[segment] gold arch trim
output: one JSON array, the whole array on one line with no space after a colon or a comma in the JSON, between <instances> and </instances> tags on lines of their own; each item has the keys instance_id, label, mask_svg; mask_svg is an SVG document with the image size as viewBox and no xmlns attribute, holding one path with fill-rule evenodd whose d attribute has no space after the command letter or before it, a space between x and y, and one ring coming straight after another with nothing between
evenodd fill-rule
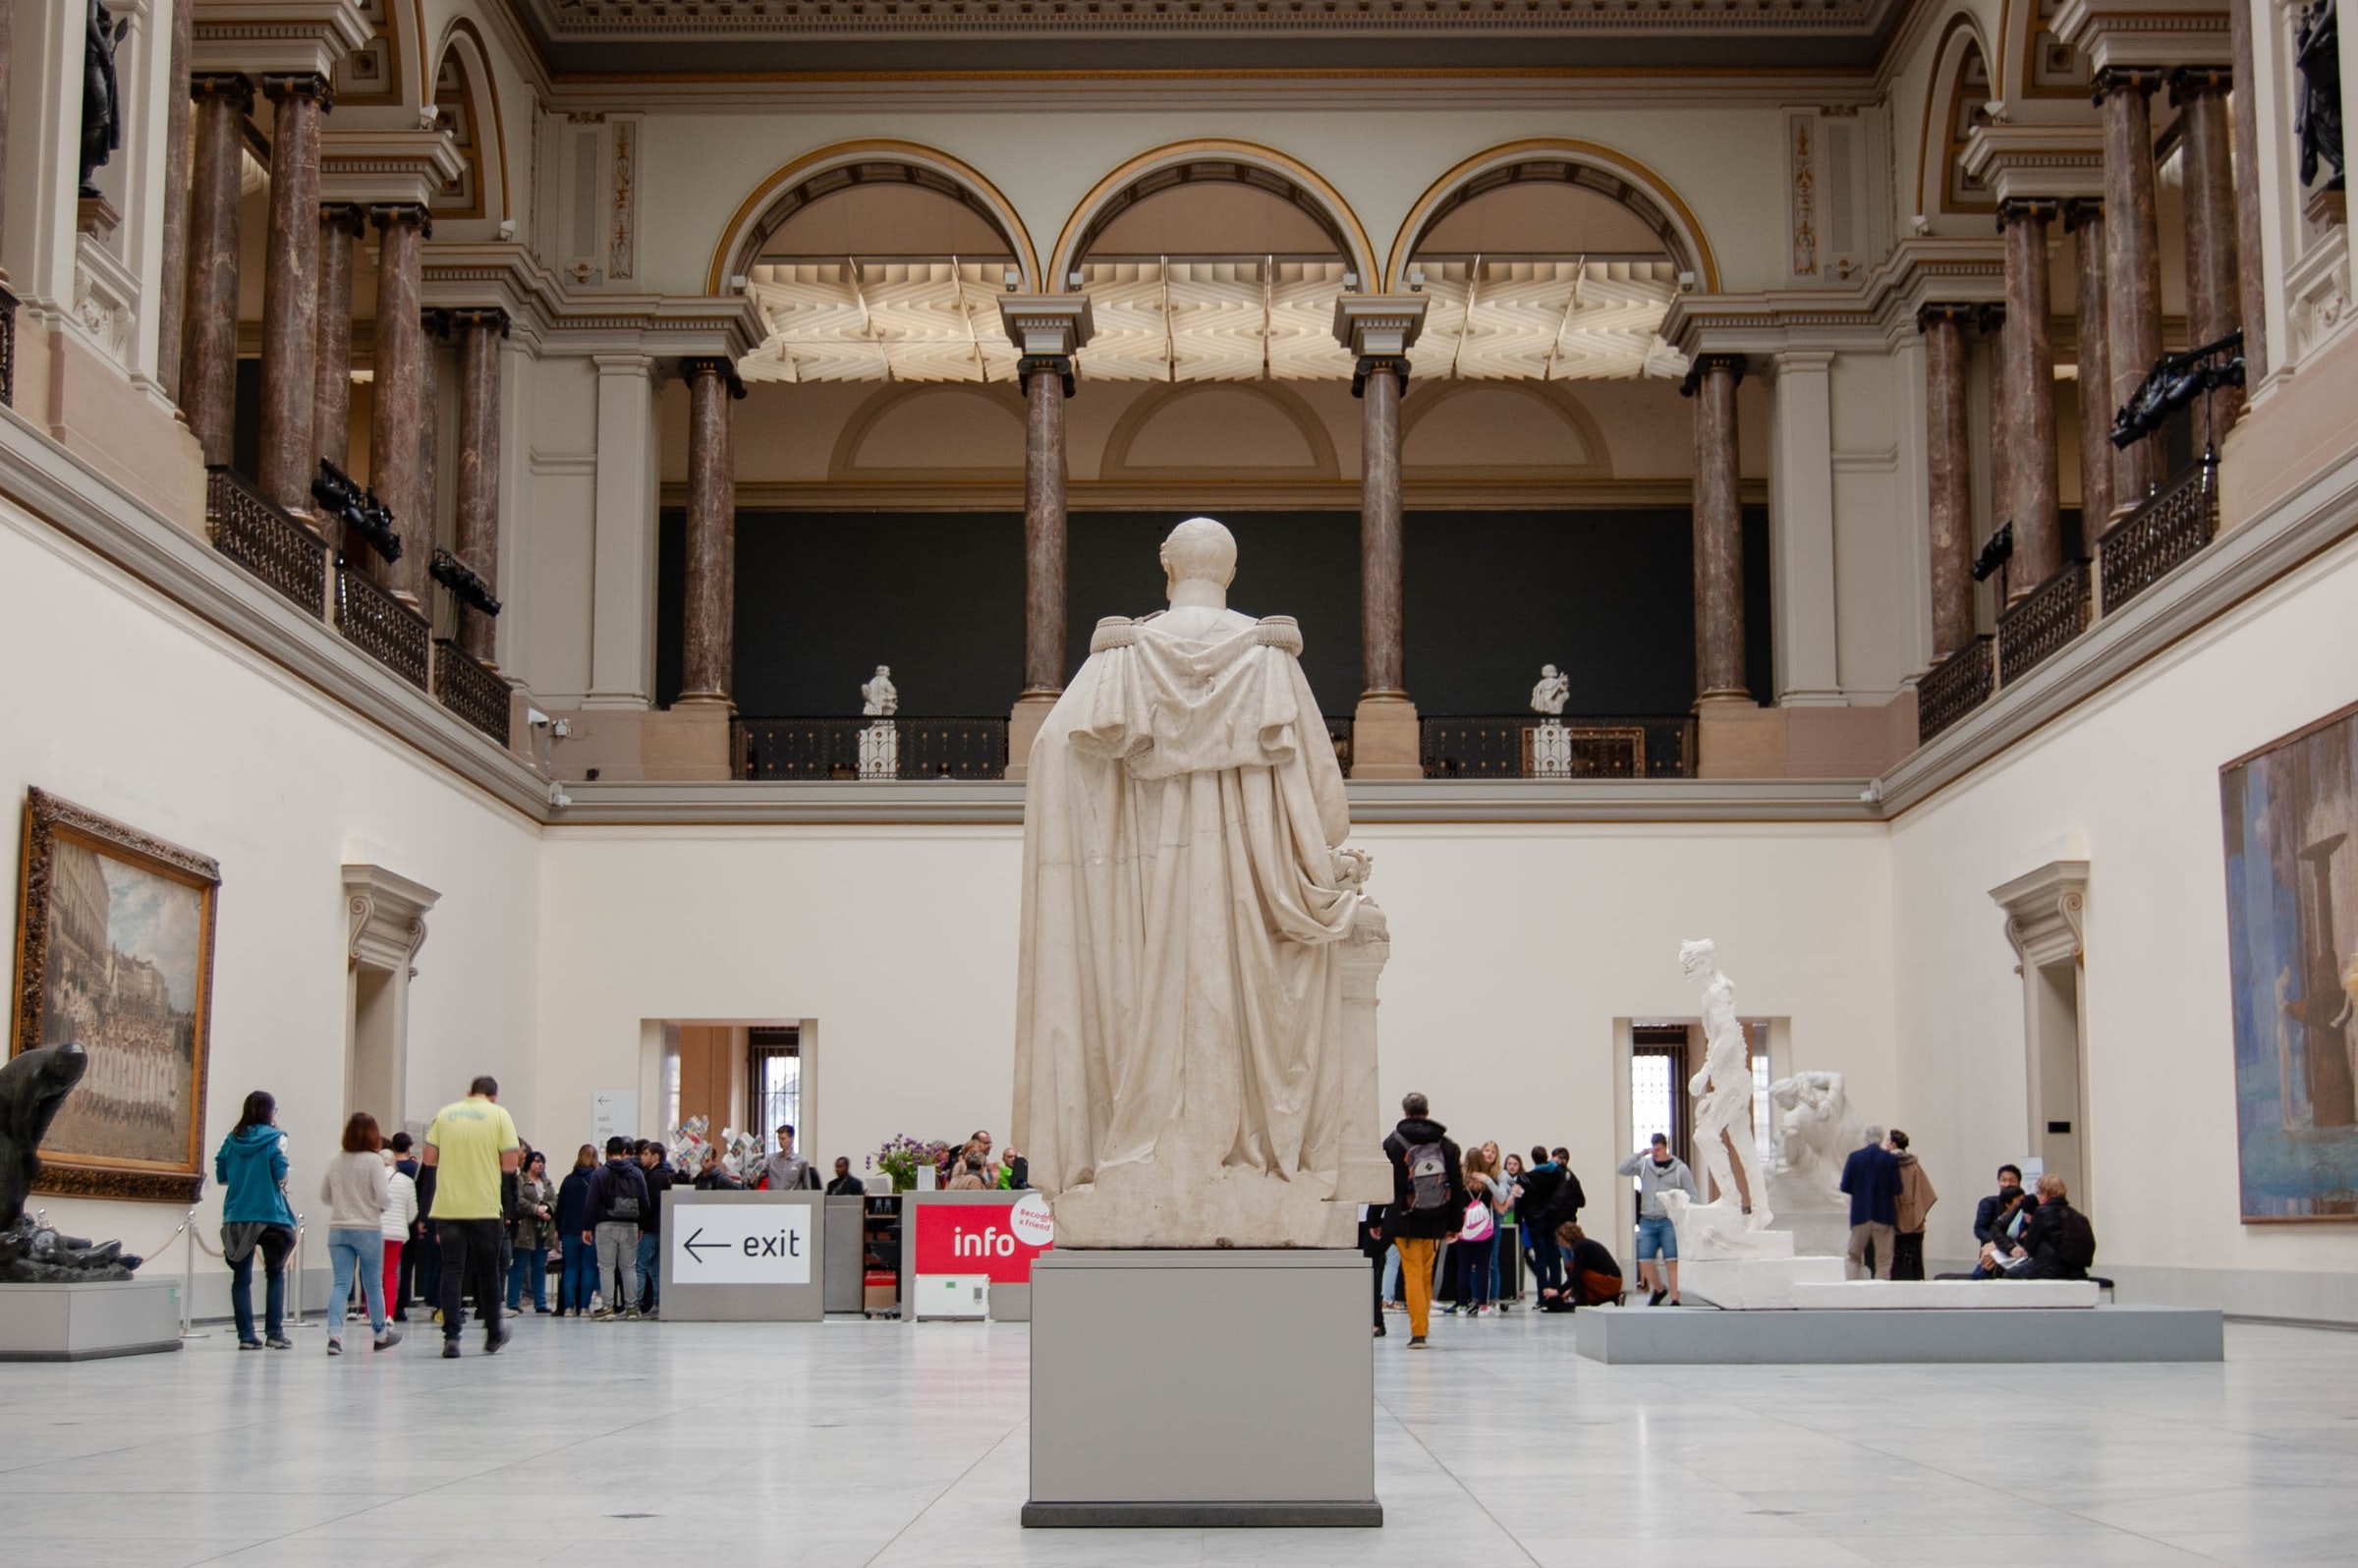
<instances>
[{"instance_id":1,"label":"gold arch trim","mask_svg":"<svg viewBox=\"0 0 2358 1568\"><path fill-rule=\"evenodd\" d=\"M1034 242L1011 201L974 167L939 149L917 142L887 139L841 141L816 148L779 167L758 184L741 202L724 227L713 251L707 274L706 295L723 294L733 253L772 199L802 181L833 167L862 162L903 163L924 167L963 185L986 205L1011 247L1029 291L1040 289L1039 260Z\"/></svg>"},{"instance_id":2,"label":"gold arch trim","mask_svg":"<svg viewBox=\"0 0 2358 1568\"><path fill-rule=\"evenodd\" d=\"M1952 70L1952 49L1959 31L1970 32L1973 45L1981 50L1987 66L1993 58L1977 18L1969 11L1959 10L1949 18L1933 54L1933 71L1928 79L1916 164L1916 189L1913 215L1930 217L1936 209L1926 206L1926 179L1934 148L1932 131L1936 106L1945 118L1953 107L1956 75L1962 71L1962 54L1955 56ZM1939 144L1943 158L1940 197L1946 201L1946 153L1950 129L1944 120ZM1997 93L1997 68L1992 65L1993 92Z\"/></svg>"},{"instance_id":3,"label":"gold arch trim","mask_svg":"<svg viewBox=\"0 0 2358 1568\"><path fill-rule=\"evenodd\" d=\"M1165 144L1134 157L1102 178L1085 196L1064 223L1052 252L1048 292L1062 292L1076 259L1072 252L1102 203L1134 182L1162 168L1199 162L1243 162L1291 178L1314 196L1347 239L1353 253L1347 258L1367 289L1377 277L1376 253L1363 223L1338 190L1311 167L1281 151L1260 143L1222 139L1198 139Z\"/></svg>"},{"instance_id":4,"label":"gold arch trim","mask_svg":"<svg viewBox=\"0 0 2358 1568\"><path fill-rule=\"evenodd\" d=\"M1660 209L1691 251L1685 259L1696 271L1701 292L1717 293L1721 284L1715 254L1699 218L1671 185L1649 166L1601 144L1572 139L1529 139L1494 146L1465 159L1431 185L1411 208L1393 243L1384 281L1387 292L1399 292L1407 265L1435 208L1458 188L1482 174L1505 165L1529 162L1561 161L1583 164L1610 174Z\"/></svg>"},{"instance_id":5,"label":"gold arch trim","mask_svg":"<svg viewBox=\"0 0 2358 1568\"><path fill-rule=\"evenodd\" d=\"M489 101L494 155L498 165L500 193L499 210L494 214L478 187L478 202L483 208L480 216L495 222L514 217L514 202L499 83L490 52L472 19L461 17L450 22L432 55L432 69L425 73L421 88L424 104L430 106L440 65L463 33L469 47L467 80L471 91L477 98ZM483 116L479 100L474 104L478 124Z\"/></svg>"}]
</instances>

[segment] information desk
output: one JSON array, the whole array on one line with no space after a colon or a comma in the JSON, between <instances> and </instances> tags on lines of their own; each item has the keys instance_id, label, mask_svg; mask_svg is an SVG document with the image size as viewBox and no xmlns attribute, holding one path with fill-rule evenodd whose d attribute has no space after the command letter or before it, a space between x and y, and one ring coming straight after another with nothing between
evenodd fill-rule
<instances>
[{"instance_id":1,"label":"information desk","mask_svg":"<svg viewBox=\"0 0 2358 1568\"><path fill-rule=\"evenodd\" d=\"M660 1303L665 1319L760 1321L816 1320L823 1316L825 1204L820 1191L733 1191L675 1188L663 1194Z\"/></svg>"},{"instance_id":2,"label":"information desk","mask_svg":"<svg viewBox=\"0 0 2358 1568\"><path fill-rule=\"evenodd\" d=\"M1031 1271L1033 1260L1053 1245L1045 1196L1032 1191L979 1190L975 1191L915 1191L898 1194L902 1224L900 1298L905 1321L917 1316L918 1276L980 1276L989 1279L989 1316L995 1320L1029 1321L1031 1314Z\"/></svg>"}]
</instances>

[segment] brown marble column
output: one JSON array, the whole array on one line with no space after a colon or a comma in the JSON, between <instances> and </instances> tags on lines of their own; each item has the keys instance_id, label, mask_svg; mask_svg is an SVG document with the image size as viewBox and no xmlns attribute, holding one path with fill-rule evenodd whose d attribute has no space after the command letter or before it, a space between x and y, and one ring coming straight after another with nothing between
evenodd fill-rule
<instances>
[{"instance_id":1,"label":"brown marble column","mask_svg":"<svg viewBox=\"0 0 2358 1568\"><path fill-rule=\"evenodd\" d=\"M1745 365L1742 356L1711 354L1696 357L1681 391L1694 399L1696 457L1693 522L1698 701L1752 700L1746 674L1742 531L1736 392Z\"/></svg>"},{"instance_id":2,"label":"brown marble column","mask_svg":"<svg viewBox=\"0 0 2358 1568\"><path fill-rule=\"evenodd\" d=\"M2179 108L2184 199L2187 332L2189 348L2213 343L2238 330L2243 319L2239 280L2239 236L2232 169L2228 72L2218 68L2183 68L2170 75L2171 99ZM2243 405L2240 388L2218 387L2208 399L2213 438L2233 424Z\"/></svg>"},{"instance_id":3,"label":"brown marble column","mask_svg":"<svg viewBox=\"0 0 2358 1568\"><path fill-rule=\"evenodd\" d=\"M419 306L422 239L431 233L425 208L415 203L373 206L367 213L379 235L372 359L372 386L369 454L369 486L389 512L404 545L402 559L388 564L382 580L413 604L420 602L434 539L430 500L420 484L420 433L426 345Z\"/></svg>"},{"instance_id":4,"label":"brown marble column","mask_svg":"<svg viewBox=\"0 0 2358 1568\"><path fill-rule=\"evenodd\" d=\"M189 211L191 196L191 128L193 104L190 90L195 3L191 0L172 6L172 26L167 66L168 85L165 161L161 220L161 263L157 304L158 333L157 376L167 398L179 402L189 252ZM0 41L0 78L7 74L7 52L4 41ZM0 40L5 39L6 21L0 19Z\"/></svg>"},{"instance_id":5,"label":"brown marble column","mask_svg":"<svg viewBox=\"0 0 2358 1568\"><path fill-rule=\"evenodd\" d=\"M2106 307L2109 409L2127 405L2162 354L2161 311L2155 172L2149 97L2161 79L2159 71L2115 66L2099 73L2096 96L2102 110L2105 141ZM2114 450L2112 514L2121 515L2143 503L2157 475L2150 440ZM2087 529L2091 537L2102 531L2105 520L2096 518Z\"/></svg>"},{"instance_id":6,"label":"brown marble column","mask_svg":"<svg viewBox=\"0 0 2358 1568\"><path fill-rule=\"evenodd\" d=\"M1976 317L1987 346L1990 439L1992 479L1989 505L1993 531L2012 525L2017 446L2012 427L2013 409L2004 395L2008 382L2006 325L2007 311L2003 305L1983 305ZM2008 575L2009 597L2033 585L2022 583L2025 573L2018 562Z\"/></svg>"},{"instance_id":7,"label":"brown marble column","mask_svg":"<svg viewBox=\"0 0 2358 1568\"><path fill-rule=\"evenodd\" d=\"M2262 206L2257 159L2256 71L2251 8L2243 3L2230 5L2233 82L2244 84L2243 89L2230 94L2233 114L2231 163L2238 242L2238 284L2246 366L2246 391L2256 387L2268 368L2268 352L2263 272Z\"/></svg>"},{"instance_id":8,"label":"brown marble column","mask_svg":"<svg viewBox=\"0 0 2358 1568\"><path fill-rule=\"evenodd\" d=\"M303 74L265 77L262 88L274 105L262 325L259 487L268 498L290 511L309 512L312 506L309 485L315 472L314 413L319 297L319 140L321 118L331 99L325 77Z\"/></svg>"},{"instance_id":9,"label":"brown marble column","mask_svg":"<svg viewBox=\"0 0 2358 1568\"><path fill-rule=\"evenodd\" d=\"M1027 404L1025 517L1025 644L1022 698L1052 698L1061 692L1067 655L1067 472L1065 402L1073 387L1073 361L1067 356L1025 356L1018 369Z\"/></svg>"},{"instance_id":10,"label":"brown marble column","mask_svg":"<svg viewBox=\"0 0 2358 1568\"><path fill-rule=\"evenodd\" d=\"M2001 203L1998 216L2004 232L2006 292L2004 380L2000 392L2007 409L2006 430L2013 453L2009 512L2014 524L2014 569L2008 585L2018 597L2051 577L2062 565L2057 487L2057 464L2048 239L2050 222L2059 215L2059 204L2051 200L2017 199Z\"/></svg>"},{"instance_id":11,"label":"brown marble column","mask_svg":"<svg viewBox=\"0 0 2358 1568\"><path fill-rule=\"evenodd\" d=\"M1404 548L1400 439L1400 406L1410 365L1403 357L1363 356L1358 364L1357 385L1363 401L1362 591L1363 698L1405 698L1403 576Z\"/></svg>"},{"instance_id":12,"label":"brown marble column","mask_svg":"<svg viewBox=\"0 0 2358 1568\"><path fill-rule=\"evenodd\" d=\"M443 346L451 335L450 313L444 309L428 309L421 311L421 350L419 362L419 405L416 469L416 522L404 530L405 551L392 584L396 592L412 593L421 609L426 608L431 591L430 563L441 538L438 459L441 407L438 393Z\"/></svg>"},{"instance_id":13,"label":"brown marble column","mask_svg":"<svg viewBox=\"0 0 2358 1568\"><path fill-rule=\"evenodd\" d=\"M2108 337L2105 286L2105 215L2102 200L2083 198L2065 204L2065 231L2074 235L2077 254L2077 290L2075 319L2082 532L2083 540L2091 544L2101 533L2112 510L2114 455L2108 438L2115 407L2109 403Z\"/></svg>"},{"instance_id":14,"label":"brown marble column","mask_svg":"<svg viewBox=\"0 0 2358 1568\"><path fill-rule=\"evenodd\" d=\"M690 392L688 502L681 704L731 705L733 689L734 541L736 516L730 402L745 395L743 384L726 359L702 358L684 361L681 368Z\"/></svg>"},{"instance_id":15,"label":"brown marble column","mask_svg":"<svg viewBox=\"0 0 2358 1568\"><path fill-rule=\"evenodd\" d=\"M354 246L365 228L365 210L356 203L323 203L319 210L320 277L314 401L314 445L316 456L343 470L350 471L350 439Z\"/></svg>"},{"instance_id":16,"label":"brown marble column","mask_svg":"<svg viewBox=\"0 0 2358 1568\"><path fill-rule=\"evenodd\" d=\"M1944 658L1972 641L1976 631L1974 588L1970 574L1974 553L1970 485L1965 329L1976 308L1964 305L1928 305L1919 311L1918 324L1924 337L1927 375L1930 581L1935 659Z\"/></svg>"},{"instance_id":17,"label":"brown marble column","mask_svg":"<svg viewBox=\"0 0 2358 1568\"><path fill-rule=\"evenodd\" d=\"M229 465L234 454L239 284L241 172L247 117L253 105L253 84L241 74L205 74L191 81L196 140L191 172L189 252L179 382L179 401L208 465Z\"/></svg>"},{"instance_id":18,"label":"brown marble column","mask_svg":"<svg viewBox=\"0 0 2358 1568\"><path fill-rule=\"evenodd\" d=\"M452 323L458 334L459 436L457 451L455 554L496 593L499 562L499 493L501 388L500 345L510 329L507 314L497 308L452 311ZM460 606L459 641L464 651L496 669L496 626L494 618L469 606Z\"/></svg>"}]
</instances>

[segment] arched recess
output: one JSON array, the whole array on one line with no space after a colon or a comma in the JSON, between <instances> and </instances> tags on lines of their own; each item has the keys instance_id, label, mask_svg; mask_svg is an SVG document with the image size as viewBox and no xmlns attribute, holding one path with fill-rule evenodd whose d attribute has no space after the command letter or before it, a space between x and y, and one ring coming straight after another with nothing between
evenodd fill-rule
<instances>
[{"instance_id":1,"label":"arched recess","mask_svg":"<svg viewBox=\"0 0 2358 1568\"><path fill-rule=\"evenodd\" d=\"M1279 382L1219 381L1153 385L1120 416L1107 441L1097 476L1104 481L1202 480L1208 473L1236 478L1339 479L1339 460L1325 423L1297 391ZM1185 445L1207 453L1207 463L1182 465L1132 460L1143 438L1151 443L1151 426L1209 412L1215 401L1242 399L1258 406L1247 415L1282 422L1284 436L1298 442L1303 462L1283 464L1244 462L1237 442L1191 439ZM1213 420L1235 417L1233 409ZM1210 432L1195 430L1188 433L1198 437Z\"/></svg>"},{"instance_id":2,"label":"arched recess","mask_svg":"<svg viewBox=\"0 0 2358 1568\"><path fill-rule=\"evenodd\" d=\"M487 49L471 19L453 20L434 53L435 69L424 90L436 107L438 120L451 130L470 168L471 180L463 176L463 189L449 204L437 201L430 208L438 216L498 222L509 218L511 185L501 103Z\"/></svg>"},{"instance_id":3,"label":"arched recess","mask_svg":"<svg viewBox=\"0 0 2358 1568\"><path fill-rule=\"evenodd\" d=\"M2010 103L2025 99L2049 99L2089 104L2093 74L2086 56L2054 35L2053 28L2064 0L2005 0L2001 15L1996 96Z\"/></svg>"},{"instance_id":4,"label":"arched recess","mask_svg":"<svg viewBox=\"0 0 2358 1568\"><path fill-rule=\"evenodd\" d=\"M1026 410L1021 394L1005 383L986 386L958 382L894 383L879 388L856 409L840 432L829 458L828 480L873 482L900 479L963 482L1020 479L1023 475ZM917 413L918 426L911 436L931 461L923 464L879 462L871 445L893 438L892 426ZM1004 442L1005 462L989 461L999 450Z\"/></svg>"},{"instance_id":5,"label":"arched recess","mask_svg":"<svg viewBox=\"0 0 2358 1568\"><path fill-rule=\"evenodd\" d=\"M1529 481L1579 481L1611 479L1612 462L1602 431L1585 406L1563 384L1514 381L1451 381L1416 386L1404 405L1401 444L1404 476L1424 480L1474 481L1502 478ZM1419 450L1438 435L1462 461L1439 463L1420 458Z\"/></svg>"},{"instance_id":6,"label":"arched recess","mask_svg":"<svg viewBox=\"0 0 2358 1568\"><path fill-rule=\"evenodd\" d=\"M1535 181L1575 185L1610 197L1644 220L1683 270L1694 272L1699 290L1717 293L1720 279L1715 256L1699 218L1669 184L1650 168L1611 149L1594 143L1566 139L1534 139L1495 146L1465 160L1434 181L1412 207L1393 242L1384 278L1386 291L1402 289L1408 264L1423 237L1460 204L1513 183Z\"/></svg>"},{"instance_id":7,"label":"arched recess","mask_svg":"<svg viewBox=\"0 0 2358 1568\"><path fill-rule=\"evenodd\" d=\"M1206 139L1168 144L1129 160L1096 183L1067 220L1054 247L1049 273L1050 290L1060 292L1098 235L1139 201L1185 184L1223 183L1246 186L1291 203L1319 227L1358 277L1360 291L1371 289L1378 275L1376 255L1363 224L1337 190L1309 166L1273 148L1245 141Z\"/></svg>"},{"instance_id":8,"label":"arched recess","mask_svg":"<svg viewBox=\"0 0 2358 1568\"><path fill-rule=\"evenodd\" d=\"M1976 17L1961 11L1950 18L1942 33L1925 99L1917 172L1915 213L1936 224L1945 215L1979 215L1994 211L1994 198L1978 200L1959 189L1958 159L1966 133L1995 90L1990 71L1993 57Z\"/></svg>"},{"instance_id":9,"label":"arched recess","mask_svg":"<svg viewBox=\"0 0 2358 1568\"><path fill-rule=\"evenodd\" d=\"M770 235L792 216L824 197L865 185L890 184L923 188L960 202L987 222L1001 236L1021 272L1023 289L1037 293L1041 284L1036 247L1011 202L977 170L944 152L913 142L887 140L837 142L791 160L756 185L729 219L715 246L708 268L706 293L724 294L728 278L746 274Z\"/></svg>"},{"instance_id":10,"label":"arched recess","mask_svg":"<svg viewBox=\"0 0 2358 1568\"><path fill-rule=\"evenodd\" d=\"M431 79L417 68L424 53L425 25L422 0L363 0L362 10L372 32L370 41L338 61L332 73L338 108L421 109L431 101Z\"/></svg>"}]
</instances>

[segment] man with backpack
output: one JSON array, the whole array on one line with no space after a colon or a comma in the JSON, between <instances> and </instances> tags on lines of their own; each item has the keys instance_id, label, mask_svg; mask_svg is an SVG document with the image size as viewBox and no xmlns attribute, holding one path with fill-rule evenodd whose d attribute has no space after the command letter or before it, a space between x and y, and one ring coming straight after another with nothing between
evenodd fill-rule
<instances>
[{"instance_id":1,"label":"man with backpack","mask_svg":"<svg viewBox=\"0 0 2358 1568\"><path fill-rule=\"evenodd\" d=\"M631 1141L615 1135L605 1143L606 1160L591 1176L590 1209L591 1229L583 1236L594 1246L603 1306L593 1316L602 1321L621 1316L634 1319L640 1315L633 1303L641 1219L650 1204L645 1176L632 1157Z\"/></svg>"},{"instance_id":2,"label":"man with backpack","mask_svg":"<svg viewBox=\"0 0 2358 1568\"><path fill-rule=\"evenodd\" d=\"M1442 1242L1453 1239L1468 1202L1459 1147L1447 1138L1444 1126L1430 1118L1427 1096L1412 1092L1402 1099L1403 1118L1381 1147L1392 1166L1394 1195L1383 1221L1383 1233L1400 1254L1402 1282L1410 1318L1410 1349L1426 1348L1437 1250Z\"/></svg>"},{"instance_id":3,"label":"man with backpack","mask_svg":"<svg viewBox=\"0 0 2358 1568\"><path fill-rule=\"evenodd\" d=\"M2068 1189L2064 1179L2051 1173L2041 1176L2037 1185L2038 1202L2023 1234L2023 1251L2029 1255L2030 1266L2016 1278L2085 1280L2096 1257L2096 1240L2090 1220L2068 1202Z\"/></svg>"}]
</instances>

